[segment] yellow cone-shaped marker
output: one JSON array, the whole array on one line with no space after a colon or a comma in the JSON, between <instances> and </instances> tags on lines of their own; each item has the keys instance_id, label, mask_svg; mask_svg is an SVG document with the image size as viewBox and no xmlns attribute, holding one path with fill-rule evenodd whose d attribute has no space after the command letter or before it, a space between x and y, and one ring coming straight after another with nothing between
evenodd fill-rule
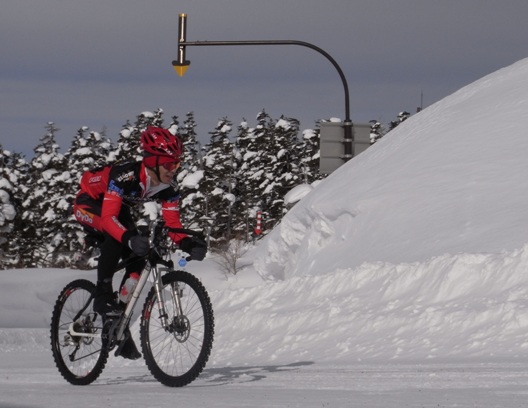
<instances>
[{"instance_id":1,"label":"yellow cone-shaped marker","mask_svg":"<svg viewBox=\"0 0 528 408\"><path fill-rule=\"evenodd\" d=\"M173 60L172 63L174 69L178 74L181 78L184 75L190 64L190 61L188 61L184 59L179 59L181 60ZM184 62L179 62L182 61Z\"/></svg>"},{"instance_id":2,"label":"yellow cone-shaped marker","mask_svg":"<svg viewBox=\"0 0 528 408\"><path fill-rule=\"evenodd\" d=\"M184 65L182 64L173 64L173 67L174 69L181 78L185 73L189 66L189 64Z\"/></svg>"}]
</instances>

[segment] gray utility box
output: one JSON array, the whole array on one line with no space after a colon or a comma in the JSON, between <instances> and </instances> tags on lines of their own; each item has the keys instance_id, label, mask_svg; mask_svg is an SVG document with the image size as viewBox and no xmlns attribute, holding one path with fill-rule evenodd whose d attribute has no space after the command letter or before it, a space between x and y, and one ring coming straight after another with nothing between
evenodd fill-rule
<instances>
[{"instance_id":1,"label":"gray utility box","mask_svg":"<svg viewBox=\"0 0 528 408\"><path fill-rule=\"evenodd\" d=\"M345 163L345 149L344 122L320 122L320 172L329 174ZM370 146L370 124L353 124L352 130L353 138L353 153L355 157Z\"/></svg>"}]
</instances>

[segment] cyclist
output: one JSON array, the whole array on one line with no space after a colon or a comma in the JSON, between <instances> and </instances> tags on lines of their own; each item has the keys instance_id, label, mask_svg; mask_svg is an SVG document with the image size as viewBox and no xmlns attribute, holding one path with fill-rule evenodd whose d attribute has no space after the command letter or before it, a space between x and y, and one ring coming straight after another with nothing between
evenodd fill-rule
<instances>
[{"instance_id":1,"label":"cyclist","mask_svg":"<svg viewBox=\"0 0 528 408\"><path fill-rule=\"evenodd\" d=\"M101 253L98 261L96 290L93 307L94 311L104 316L121 311L124 305L118 305L112 286L112 279L119 260L133 255L144 256L150 249L148 237L139 234L129 208L148 201L161 201L163 217L168 227L181 228L179 209L179 193L173 179L179 167L183 148L181 140L167 130L159 127L148 127L141 135L140 143L143 150L143 161L109 165L83 174L74 204L74 213L77 221L81 223L89 235L96 236L101 243ZM182 234L169 232L169 236L184 251L190 254L191 259L203 260L207 251L207 244L202 240ZM119 348L122 358L137 359L141 357L128 330L126 343ZM146 263L144 258L127 265L120 287L133 272L140 274Z\"/></svg>"}]
</instances>

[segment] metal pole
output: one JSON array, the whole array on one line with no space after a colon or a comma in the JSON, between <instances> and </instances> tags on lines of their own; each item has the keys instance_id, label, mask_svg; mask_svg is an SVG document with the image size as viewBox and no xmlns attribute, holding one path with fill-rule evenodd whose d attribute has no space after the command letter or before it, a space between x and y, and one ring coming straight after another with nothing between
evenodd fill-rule
<instances>
[{"instance_id":1,"label":"metal pole","mask_svg":"<svg viewBox=\"0 0 528 408\"><path fill-rule=\"evenodd\" d=\"M178 41L180 45L179 48L178 60L182 62L186 61L185 60L185 48L180 44L186 40L186 14L181 14L179 20L179 39Z\"/></svg>"},{"instance_id":2,"label":"metal pole","mask_svg":"<svg viewBox=\"0 0 528 408\"><path fill-rule=\"evenodd\" d=\"M185 59L185 46L181 45L186 39L187 16L184 12L179 15L179 26L178 31L179 35L178 40L178 59L175 61L173 61L173 67L179 76L183 76L191 63Z\"/></svg>"},{"instance_id":3,"label":"metal pole","mask_svg":"<svg viewBox=\"0 0 528 408\"><path fill-rule=\"evenodd\" d=\"M344 160L347 161L354 156L353 145L353 124L350 117L350 106L348 85L344 73L332 56L322 49L310 43L301 41L291 40L252 40L248 41L179 41L179 50L184 50L186 46L231 46L254 45L297 45L310 48L318 52L327 58L337 70L343 85L345 97L345 109L344 132Z\"/></svg>"}]
</instances>

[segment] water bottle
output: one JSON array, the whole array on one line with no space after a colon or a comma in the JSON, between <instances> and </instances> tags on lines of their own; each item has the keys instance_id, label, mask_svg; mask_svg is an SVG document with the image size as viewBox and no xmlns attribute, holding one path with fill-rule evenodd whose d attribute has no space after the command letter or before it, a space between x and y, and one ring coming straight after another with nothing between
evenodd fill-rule
<instances>
[{"instance_id":1,"label":"water bottle","mask_svg":"<svg viewBox=\"0 0 528 408\"><path fill-rule=\"evenodd\" d=\"M135 273L131 273L121 288L119 295L119 301L124 303L128 303L129 300L132 295L140 277L139 274L134 272Z\"/></svg>"}]
</instances>

